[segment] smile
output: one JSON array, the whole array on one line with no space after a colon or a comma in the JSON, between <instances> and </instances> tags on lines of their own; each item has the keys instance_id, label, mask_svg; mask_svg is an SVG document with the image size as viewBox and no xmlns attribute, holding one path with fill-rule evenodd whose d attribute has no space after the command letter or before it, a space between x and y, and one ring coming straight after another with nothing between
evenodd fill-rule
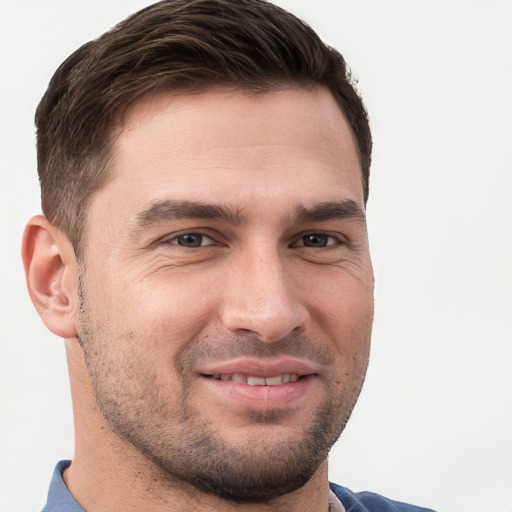
<instances>
[{"instance_id":1,"label":"smile","mask_svg":"<svg viewBox=\"0 0 512 512\"><path fill-rule=\"evenodd\" d=\"M264 359L240 357L228 360L209 363L204 363L197 372L201 378L204 391L203 399L209 404L214 403L229 410L243 411L250 410L264 410L296 407L310 397L319 392L320 373L322 368L313 362L290 357L279 357Z\"/></svg>"},{"instance_id":2,"label":"smile","mask_svg":"<svg viewBox=\"0 0 512 512\"><path fill-rule=\"evenodd\" d=\"M253 386L275 386L283 384L293 383L298 381L300 377L297 373L288 373L267 377L260 377L242 374L240 373L235 373L231 374L215 374L210 377L216 380L229 381L246 384Z\"/></svg>"}]
</instances>

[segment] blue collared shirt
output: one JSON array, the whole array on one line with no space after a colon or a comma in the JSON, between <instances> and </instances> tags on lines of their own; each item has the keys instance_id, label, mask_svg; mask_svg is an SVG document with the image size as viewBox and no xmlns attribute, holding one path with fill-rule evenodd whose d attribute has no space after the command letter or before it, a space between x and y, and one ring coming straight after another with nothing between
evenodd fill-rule
<instances>
[{"instance_id":1,"label":"blue collared shirt","mask_svg":"<svg viewBox=\"0 0 512 512\"><path fill-rule=\"evenodd\" d=\"M62 472L70 465L71 461L67 460L59 462L55 468L49 489L47 503L41 512L84 512L83 508L77 503L68 490L62 477Z\"/></svg>"}]
</instances>

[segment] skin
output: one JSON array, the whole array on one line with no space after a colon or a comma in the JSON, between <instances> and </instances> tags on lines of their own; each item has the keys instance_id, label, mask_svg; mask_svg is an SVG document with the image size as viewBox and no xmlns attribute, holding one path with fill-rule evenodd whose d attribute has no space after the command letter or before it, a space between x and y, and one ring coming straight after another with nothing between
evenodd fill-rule
<instances>
[{"instance_id":1,"label":"skin","mask_svg":"<svg viewBox=\"0 0 512 512\"><path fill-rule=\"evenodd\" d=\"M66 339L76 429L76 456L63 477L72 494L87 512L118 510L328 510L327 452L348 419L359 394L367 367L373 311L373 275L368 247L360 166L349 126L328 90L295 88L259 94L222 90L187 96L162 94L142 99L129 108L117 135L113 156L114 178L93 197L88 214L83 262L77 265L68 238L40 215L32 219L26 228L23 253L31 298L49 329ZM272 495L233 500L186 480L183 474L195 465L205 467L205 461L215 461L214 476L224 471L267 480L264 489L281 474L301 465L310 472ZM239 371L262 376L291 372L304 373L299 382L258 387L215 380L211 374ZM211 204L225 213L220 216L205 208L199 214L197 205ZM193 446L198 439L208 447L206 451ZM313 440L320 439L316 448L309 448Z\"/></svg>"}]
</instances>

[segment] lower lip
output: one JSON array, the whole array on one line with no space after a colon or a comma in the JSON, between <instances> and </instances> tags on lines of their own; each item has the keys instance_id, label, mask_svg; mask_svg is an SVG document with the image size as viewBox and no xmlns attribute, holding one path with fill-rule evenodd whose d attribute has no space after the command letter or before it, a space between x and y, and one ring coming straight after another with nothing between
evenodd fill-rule
<instances>
[{"instance_id":1,"label":"lower lip","mask_svg":"<svg viewBox=\"0 0 512 512\"><path fill-rule=\"evenodd\" d=\"M269 410L282 408L290 406L301 400L306 394L316 379L316 375L308 375L301 378L296 382L271 386L257 386L230 381L224 381L208 377L204 377L205 384L217 395L224 401L232 402L240 407L255 410Z\"/></svg>"}]
</instances>

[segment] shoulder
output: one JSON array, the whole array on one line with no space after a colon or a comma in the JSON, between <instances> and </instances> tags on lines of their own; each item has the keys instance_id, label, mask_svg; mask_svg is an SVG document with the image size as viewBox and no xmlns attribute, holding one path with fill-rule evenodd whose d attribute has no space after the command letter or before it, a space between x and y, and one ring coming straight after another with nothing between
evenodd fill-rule
<instances>
[{"instance_id":1,"label":"shoulder","mask_svg":"<svg viewBox=\"0 0 512 512\"><path fill-rule=\"evenodd\" d=\"M433 510L412 505L397 501L391 500L375 493L365 492L354 493L350 490L336 484L331 483L330 487L344 506L347 512L434 512Z\"/></svg>"}]
</instances>

